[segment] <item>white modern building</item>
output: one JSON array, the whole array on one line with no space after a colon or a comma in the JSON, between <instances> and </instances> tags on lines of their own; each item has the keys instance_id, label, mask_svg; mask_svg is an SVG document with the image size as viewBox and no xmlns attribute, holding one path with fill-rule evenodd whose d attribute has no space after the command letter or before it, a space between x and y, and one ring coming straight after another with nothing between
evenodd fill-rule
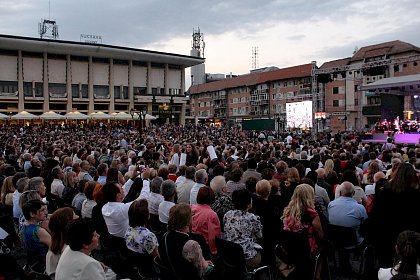
<instances>
[{"instance_id":1,"label":"white modern building","mask_svg":"<svg viewBox=\"0 0 420 280\"><path fill-rule=\"evenodd\" d=\"M107 113L120 112L128 112L132 110L143 111L154 116L158 115L161 121L173 121L179 123L185 123L185 108L186 104L185 89L185 68L204 63L204 58L108 45L21 37L6 35L0 35L0 112L9 114L19 112L24 110L38 115L51 110L63 114L73 110L77 110L83 113L91 113L97 111L103 111Z\"/></svg>"}]
</instances>

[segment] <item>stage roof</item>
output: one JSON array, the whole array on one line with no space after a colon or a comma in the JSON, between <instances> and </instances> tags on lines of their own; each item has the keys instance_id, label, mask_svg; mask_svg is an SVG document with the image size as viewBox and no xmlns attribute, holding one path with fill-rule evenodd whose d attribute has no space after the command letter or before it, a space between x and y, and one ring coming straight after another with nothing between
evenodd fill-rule
<instances>
[{"instance_id":1,"label":"stage roof","mask_svg":"<svg viewBox=\"0 0 420 280\"><path fill-rule=\"evenodd\" d=\"M420 94L420 74L416 74L414 75L410 75L398 77L385 78L363 86L362 85L361 90L370 91L379 93L398 94Z\"/></svg>"}]
</instances>

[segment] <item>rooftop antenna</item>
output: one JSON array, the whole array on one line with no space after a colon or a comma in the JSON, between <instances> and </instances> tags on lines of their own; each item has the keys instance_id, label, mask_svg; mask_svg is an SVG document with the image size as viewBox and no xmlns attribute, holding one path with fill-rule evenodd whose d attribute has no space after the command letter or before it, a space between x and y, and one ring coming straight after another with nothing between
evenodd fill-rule
<instances>
[{"instance_id":1,"label":"rooftop antenna","mask_svg":"<svg viewBox=\"0 0 420 280\"><path fill-rule=\"evenodd\" d=\"M258 55L258 47L254 46L256 47L252 47L252 70L254 70L258 68L259 68Z\"/></svg>"},{"instance_id":2,"label":"rooftop antenna","mask_svg":"<svg viewBox=\"0 0 420 280\"><path fill-rule=\"evenodd\" d=\"M50 1L48 1L48 7L49 11L48 19L41 19L41 22L39 22L38 27L38 32L40 36L41 39L51 39L55 40L59 38L58 31L58 25L57 25L55 20L51 20L50 11Z\"/></svg>"}]
</instances>

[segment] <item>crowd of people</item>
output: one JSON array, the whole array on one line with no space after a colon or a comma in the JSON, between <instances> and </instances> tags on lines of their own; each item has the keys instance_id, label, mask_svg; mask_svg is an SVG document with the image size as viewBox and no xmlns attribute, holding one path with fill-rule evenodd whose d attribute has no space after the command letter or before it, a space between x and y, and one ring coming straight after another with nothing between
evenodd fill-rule
<instances>
[{"instance_id":1,"label":"crowd of people","mask_svg":"<svg viewBox=\"0 0 420 280\"><path fill-rule=\"evenodd\" d=\"M394 145L391 138L386 144L361 143L362 135L355 133L319 134L315 140L310 133L286 133L246 131L234 128L199 125L180 126L171 124L145 127L140 133L134 126L126 125L69 127L45 124L31 127L6 127L0 130L0 182L1 186L0 249L0 262L8 266L0 270L0 275L8 279L18 279L40 274L56 279L103 279L157 277L169 279L215 279L223 275L223 264L220 260L219 239L241 245L246 268L251 270L266 264L274 274L283 274L290 265L279 250L286 234L303 234L309 249L307 257L318 260L316 267L295 267L292 272L300 279L323 279L327 274L331 250L330 233L331 225L355 230L357 246L374 248L374 260L364 273L371 279L420 279L420 191L419 187L420 146ZM21 245L26 253L25 268L17 265L12 251ZM353 273L348 257L340 255L339 272L349 276Z\"/></svg>"}]
</instances>

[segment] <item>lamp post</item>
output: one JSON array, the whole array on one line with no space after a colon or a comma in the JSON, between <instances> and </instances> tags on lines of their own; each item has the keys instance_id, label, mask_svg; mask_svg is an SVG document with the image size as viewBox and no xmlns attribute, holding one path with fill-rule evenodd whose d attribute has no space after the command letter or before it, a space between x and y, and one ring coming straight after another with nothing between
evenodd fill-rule
<instances>
[{"instance_id":1,"label":"lamp post","mask_svg":"<svg viewBox=\"0 0 420 280\"><path fill-rule=\"evenodd\" d=\"M276 113L274 116L274 117L277 121L277 138L280 139L280 113Z\"/></svg>"}]
</instances>

